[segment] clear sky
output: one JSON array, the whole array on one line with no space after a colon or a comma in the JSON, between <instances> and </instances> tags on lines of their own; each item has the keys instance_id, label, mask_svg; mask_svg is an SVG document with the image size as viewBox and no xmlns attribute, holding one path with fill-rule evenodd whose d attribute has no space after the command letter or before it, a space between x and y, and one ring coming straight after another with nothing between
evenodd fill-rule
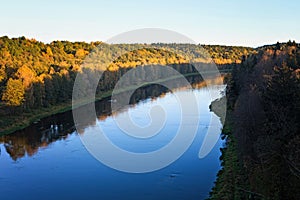
<instances>
[{"instance_id":1,"label":"clear sky","mask_svg":"<svg viewBox=\"0 0 300 200\"><path fill-rule=\"evenodd\" d=\"M104 41L115 35L123 32L141 28L162 28L176 31L189 37L198 43L203 44L221 44L230 45L259 46L274 43L279 41L295 40L300 43L300 0L294 0L180 0L77 0L0 0L0 36L6 35L10 37L15 37L24 36L28 38L33 38L45 42L50 42L54 40L87 41Z\"/></svg>"}]
</instances>

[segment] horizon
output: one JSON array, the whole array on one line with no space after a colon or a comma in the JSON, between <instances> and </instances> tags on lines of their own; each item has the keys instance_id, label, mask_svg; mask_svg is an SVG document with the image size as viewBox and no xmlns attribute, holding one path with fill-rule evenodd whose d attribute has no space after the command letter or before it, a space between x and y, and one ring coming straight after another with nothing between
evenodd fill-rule
<instances>
[{"instance_id":1,"label":"horizon","mask_svg":"<svg viewBox=\"0 0 300 200\"><path fill-rule=\"evenodd\" d=\"M163 43L161 44L184 44L197 45L204 46L202 45L211 46L226 46L231 47L229 46L237 47L241 47L258 48L271 45L275 45L278 42L281 44L285 44L289 42L289 41L294 42L297 44L300 44L300 43L294 40L288 39L290 40L285 41L277 41L273 43L263 44L260 45L255 47L249 46L235 45L217 44L208 44L202 43L204 44L198 43L190 43L178 42L180 43L172 42L153 42L149 43L145 42L136 42L128 43L130 42L112 43L115 44L147 44L147 45ZM7 37L10 39L17 39L23 37L28 40L35 40L39 42L41 42L45 44L50 44L57 41L63 42L65 41L74 43L79 42L77 43L83 42L88 44L91 43L99 42L103 43L110 44L105 41L98 40L92 41L86 41L82 40L82 41L77 40L73 41L69 40L54 40L49 42L45 42L37 39L38 38L30 38L23 35L15 37L10 37L6 35L1 35L0 38Z\"/></svg>"},{"instance_id":2,"label":"horizon","mask_svg":"<svg viewBox=\"0 0 300 200\"><path fill-rule=\"evenodd\" d=\"M300 15L297 9L300 5L298 1L283 2L278 0L274 1L266 1L262 2L257 0L250 2L240 2L236 0L225 2L219 0L210 2L204 1L195 1L189 0L184 2L178 1L168 1L160 2L156 0L149 2L141 2L134 0L124 2L116 0L110 1L84 1L78 0L71 3L67 1L61 2L57 0L40 2L35 0L30 0L25 2L14 0L2 2L2 8L0 26L4 28L0 31L0 35L6 35L11 38L23 36L47 43L54 41L83 41L87 42L98 41L105 41L115 35L132 30L144 28L161 28L175 31L187 36L192 39L198 44L236 46L257 47L268 44L273 44L277 42L296 41L300 40L300 30L295 28Z\"/></svg>"}]
</instances>

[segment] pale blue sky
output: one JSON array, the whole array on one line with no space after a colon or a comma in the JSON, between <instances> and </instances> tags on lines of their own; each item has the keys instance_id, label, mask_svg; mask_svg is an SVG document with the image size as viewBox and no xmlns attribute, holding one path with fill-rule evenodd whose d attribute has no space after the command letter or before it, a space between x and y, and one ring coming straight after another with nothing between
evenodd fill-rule
<instances>
[{"instance_id":1,"label":"pale blue sky","mask_svg":"<svg viewBox=\"0 0 300 200\"><path fill-rule=\"evenodd\" d=\"M216 44L256 46L273 43L280 41L295 40L300 43L300 1L296 0L246 0L208 0L204 1L198 0L123 0L51 0L10 0L8 1L0 0L0 36L7 35L10 37L16 37L23 36L46 42L50 42L54 40L89 41L104 41L117 34L139 28L162 28L176 31L189 37L195 41L202 44Z\"/></svg>"}]
</instances>

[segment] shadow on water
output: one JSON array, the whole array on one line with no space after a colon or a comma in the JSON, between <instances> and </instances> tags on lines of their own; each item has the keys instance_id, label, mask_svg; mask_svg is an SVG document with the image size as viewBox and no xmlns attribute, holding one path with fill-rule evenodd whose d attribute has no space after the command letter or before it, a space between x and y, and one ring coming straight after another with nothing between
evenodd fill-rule
<instances>
[{"instance_id":1,"label":"shadow on water","mask_svg":"<svg viewBox=\"0 0 300 200\"><path fill-rule=\"evenodd\" d=\"M188 199L203 199L207 198L221 166L219 161L220 153L219 149L222 145L221 138L205 158L199 159L199 149L210 127L214 127L215 133L219 134L222 126L219 119L208 109L212 99L208 88L199 76L187 77L193 89L189 89L185 86L178 87L173 94L186 95L193 93L199 102L198 106L200 111L200 121L196 136L188 150L177 160L165 168L149 173L134 174L121 172L108 167L94 158L83 145L78 134L91 134L86 130L93 130L95 124L101 126L111 141L123 149L134 152L150 152L165 146L174 137L180 124L180 106L175 96L166 88L157 84L148 85L135 90L130 100L130 105L125 108L112 112L111 107L112 103L116 103L114 99L106 98L95 103L96 116L88 117L91 112L85 105L76 109L81 109L83 122L79 131L75 131L73 119L71 111L48 117L20 131L0 137L0 190L1 196L5 199L21 199L25 197L29 199L112 199L137 200L141 199L150 200L156 199L160 200L169 199L177 200ZM114 119L129 113L138 123L147 124L148 120L145 113L154 105L162 105L166 112L166 124L160 134L147 140L132 140L130 136L126 135L115 126ZM210 80L212 92L218 94L213 98L219 98L224 87L221 80Z\"/></svg>"},{"instance_id":2,"label":"shadow on water","mask_svg":"<svg viewBox=\"0 0 300 200\"><path fill-rule=\"evenodd\" d=\"M0 144L2 143L6 151L13 160L17 160L25 156L32 156L38 152L40 148L43 148L57 141L64 140L73 134L78 134L75 130L72 111L68 111L66 112L47 117L35 123L24 129L9 135L0 136ZM146 86L136 89L130 99L130 105L134 107L139 102L148 99L155 102L155 99L163 96L170 92L168 89L161 85L156 84ZM97 119L103 122L108 117L112 115L111 108L111 104L113 101L109 97L95 103ZM76 108L82 110L84 122L81 127L83 128L91 125L95 125L96 120L89 115L90 111L83 106L79 108ZM202 81L201 76L191 76L186 78L191 84L193 88L200 88L206 86L206 83ZM222 80L212 80L210 84L218 84L222 83ZM179 90L185 90L184 86L176 89ZM112 113L117 115L119 113Z\"/></svg>"}]
</instances>

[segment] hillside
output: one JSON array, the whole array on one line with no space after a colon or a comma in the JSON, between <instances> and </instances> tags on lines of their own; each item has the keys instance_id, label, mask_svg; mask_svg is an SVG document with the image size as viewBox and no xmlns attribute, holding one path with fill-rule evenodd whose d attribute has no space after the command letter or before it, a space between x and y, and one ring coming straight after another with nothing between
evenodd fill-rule
<instances>
[{"instance_id":1,"label":"hillside","mask_svg":"<svg viewBox=\"0 0 300 200\"><path fill-rule=\"evenodd\" d=\"M219 172L217 182L215 187L211 193L211 199L298 199L300 195L300 158L300 86L300 45L290 41L287 43L272 45L261 47L256 55L251 55L243 62L239 68L234 68L227 87L228 112L223 132L223 137L227 139L227 144L222 150L222 157L221 157L223 169Z\"/></svg>"},{"instance_id":2,"label":"hillside","mask_svg":"<svg viewBox=\"0 0 300 200\"><path fill-rule=\"evenodd\" d=\"M184 44L118 44L110 45L100 42L93 42L89 43L81 42L55 41L49 44L42 43L33 39L27 39L23 37L11 39L5 36L0 38L0 133L4 133L5 130L16 130L12 127L23 127L33 120L32 115L36 119L56 112L70 106L73 86L76 75L80 70L80 67L86 57L90 52L96 54L101 64L100 69L95 65L91 67L87 74L94 76L93 70L101 70L105 71L103 78L99 83L98 92L106 93L112 90L115 84L122 74L134 67L152 64L170 64L181 73L185 74L194 72L192 68L185 64L192 60L195 62L210 62L210 54L215 62L221 66L223 65L227 67L232 64L240 63L244 56L257 51L251 48L244 47L214 46L204 45L204 50L200 45ZM110 61L103 69L103 63ZM102 52L98 53L100 44Z\"/></svg>"}]
</instances>

